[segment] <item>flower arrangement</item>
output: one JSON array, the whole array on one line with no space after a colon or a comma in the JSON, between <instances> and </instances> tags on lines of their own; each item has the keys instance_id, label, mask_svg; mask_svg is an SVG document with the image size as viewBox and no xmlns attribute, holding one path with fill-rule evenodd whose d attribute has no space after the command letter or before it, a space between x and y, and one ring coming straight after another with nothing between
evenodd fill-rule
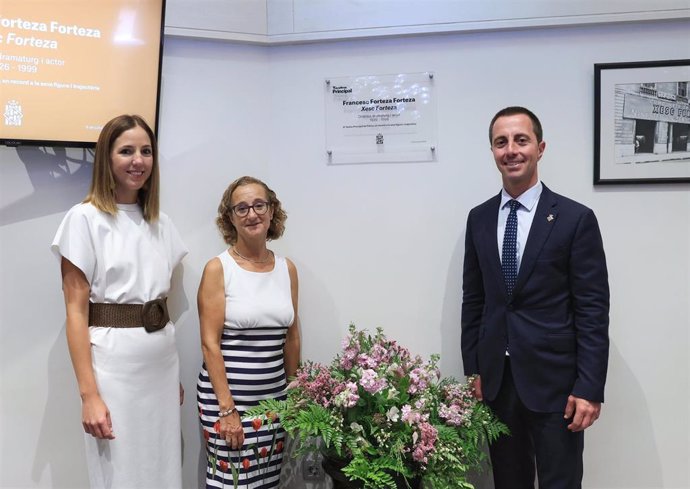
<instances>
[{"instance_id":1,"label":"flower arrangement","mask_svg":"<svg viewBox=\"0 0 690 489\"><path fill-rule=\"evenodd\" d=\"M342 473L359 487L375 489L396 488L401 480L405 482L399 487L410 487L411 481L422 480L427 489L474 488L467 480L469 471L479 467L485 456L482 446L508 431L488 408L473 396L471 382L462 384L451 378L441 378L437 364L440 357L434 354L427 362L385 337L380 327L374 337L350 324L349 335L343 340L343 351L327 366L308 361L299 368L296 376L289 386L287 400L266 400L247 414L259 416L266 411L277 414L283 427L296 441L296 456L315 450L323 450L327 461L332 457L342 460Z\"/></svg>"}]
</instances>

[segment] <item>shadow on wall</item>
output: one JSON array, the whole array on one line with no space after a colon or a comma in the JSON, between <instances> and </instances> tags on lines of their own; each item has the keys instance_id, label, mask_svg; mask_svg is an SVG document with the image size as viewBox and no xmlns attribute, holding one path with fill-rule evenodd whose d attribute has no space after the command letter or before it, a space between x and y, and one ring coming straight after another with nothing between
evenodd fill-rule
<instances>
[{"instance_id":1,"label":"shadow on wall","mask_svg":"<svg viewBox=\"0 0 690 489\"><path fill-rule=\"evenodd\" d=\"M81 406L68 351L64 323L50 351L47 366L48 391L33 463L31 478L37 483L42 480L44 471L48 471L50 475L51 487L56 488L73 489L77 487L88 487L88 483L81 421ZM56 443L66 447L80 447L78 452L56 449Z\"/></svg>"},{"instance_id":2,"label":"shadow on wall","mask_svg":"<svg viewBox=\"0 0 690 489\"><path fill-rule=\"evenodd\" d=\"M461 331L460 321L462 297L462 276L464 253L465 230L463 225L463 230L454 247L448 268L441 320L441 335L442 339L441 368L448 375L454 375L459 370L458 379L464 378L463 373L460 339ZM470 474L469 481L478 489L494 489L489 462L488 447L485 448L487 459L480 469Z\"/></svg>"},{"instance_id":3,"label":"shadow on wall","mask_svg":"<svg viewBox=\"0 0 690 489\"><path fill-rule=\"evenodd\" d=\"M93 150L88 149L70 150L69 156L67 148L57 147L32 147L18 146L16 150L18 157L25 166L27 175L34 189L33 193L9 204L3 205L0 209L0 226L2 226L68 210L75 204L74 196L85 197L88 192L91 180L93 157ZM12 182L4 182L5 186Z\"/></svg>"},{"instance_id":4,"label":"shadow on wall","mask_svg":"<svg viewBox=\"0 0 690 489\"><path fill-rule=\"evenodd\" d=\"M601 418L585 433L585 471L583 487L587 485L588 474L598 473L597 479L606 482L606 487L626 489L643 489L667 487L668 481L664 481L661 462L648 402L639 381L612 339L610 344L609 361L605 401L602 407ZM621 460L627 460L627 464L616 463Z\"/></svg>"},{"instance_id":5,"label":"shadow on wall","mask_svg":"<svg viewBox=\"0 0 690 489\"><path fill-rule=\"evenodd\" d=\"M454 247L448 266L448 272L445 287L445 293L442 306L441 323L441 368L445 375L457 376L463 379L463 372L460 340L461 336L461 325L460 321L462 297L462 277L464 254L465 231L463 226L463 230Z\"/></svg>"}]
</instances>

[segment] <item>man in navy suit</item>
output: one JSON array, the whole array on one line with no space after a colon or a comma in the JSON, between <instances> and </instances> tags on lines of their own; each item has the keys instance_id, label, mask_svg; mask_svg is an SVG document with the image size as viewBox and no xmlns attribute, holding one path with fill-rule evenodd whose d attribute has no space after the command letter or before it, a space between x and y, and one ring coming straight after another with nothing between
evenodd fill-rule
<instances>
[{"instance_id":1,"label":"man in navy suit","mask_svg":"<svg viewBox=\"0 0 690 489\"><path fill-rule=\"evenodd\" d=\"M538 163L545 150L540 120L530 111L522 107L508 107L498 112L492 120L489 129L491 149L504 186L500 193L470 211L467 222L463 279L462 325L462 352L465 375L474 376L475 395L486 402L509 428L512 434L499 438L490 448L495 488L500 489L534 489L535 466L540 489L573 489L582 487L584 430L598 419L603 400L608 358L609 289L606 262L598 223L591 209L549 190L538 178ZM514 252L517 265L517 279L505 280L511 273L501 268ZM508 223L512 199L518 223ZM512 248L505 248L504 235L512 235Z\"/></svg>"}]
</instances>

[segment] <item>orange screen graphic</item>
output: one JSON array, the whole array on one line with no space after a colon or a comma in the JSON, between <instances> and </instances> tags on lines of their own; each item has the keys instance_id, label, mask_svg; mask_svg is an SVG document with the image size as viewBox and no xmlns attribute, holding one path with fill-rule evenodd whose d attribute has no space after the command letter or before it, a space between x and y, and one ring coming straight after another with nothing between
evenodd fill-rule
<instances>
[{"instance_id":1,"label":"orange screen graphic","mask_svg":"<svg viewBox=\"0 0 690 489\"><path fill-rule=\"evenodd\" d=\"M163 0L2 0L0 18L0 140L34 140L94 143L103 125L114 116L124 113L140 113L153 128L156 118Z\"/></svg>"}]
</instances>

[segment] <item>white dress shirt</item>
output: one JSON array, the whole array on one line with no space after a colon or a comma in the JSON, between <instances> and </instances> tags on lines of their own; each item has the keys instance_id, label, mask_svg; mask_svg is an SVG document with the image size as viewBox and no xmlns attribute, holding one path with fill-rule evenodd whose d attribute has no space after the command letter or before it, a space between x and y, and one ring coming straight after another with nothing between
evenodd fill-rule
<instances>
[{"instance_id":1,"label":"white dress shirt","mask_svg":"<svg viewBox=\"0 0 690 489\"><path fill-rule=\"evenodd\" d=\"M539 181L535 185L526 191L515 199L508 194L505 189L502 189L501 196L501 201L498 212L497 241L500 259L502 263L502 253L503 241L506 223L510 210L509 200L517 200L521 205L517 211L518 230L517 231L517 269L519 274L521 259L533 220L536 209L543 187L542 183Z\"/></svg>"}]
</instances>

